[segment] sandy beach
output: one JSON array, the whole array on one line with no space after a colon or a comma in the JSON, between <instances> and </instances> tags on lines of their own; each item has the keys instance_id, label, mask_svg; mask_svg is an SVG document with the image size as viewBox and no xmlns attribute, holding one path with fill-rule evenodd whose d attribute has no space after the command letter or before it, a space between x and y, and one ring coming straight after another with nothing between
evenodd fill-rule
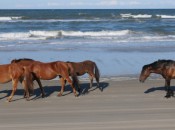
<instances>
[{"instance_id":1,"label":"sandy beach","mask_svg":"<svg viewBox=\"0 0 175 130\"><path fill-rule=\"evenodd\" d=\"M94 83L94 87L88 90L89 82L81 79L82 94L78 97L74 97L73 93L70 93L71 89L68 84L63 97L57 97L57 93L60 89L60 85L57 80L47 81L42 81L46 95L46 97L42 99L40 96L40 92L36 83L35 84L35 94L31 97L31 101L26 101L23 97L23 90L20 84L12 102L9 103L5 101L7 96L11 91L11 83L1 84L0 99L0 129L5 130L56 130L60 129L65 130L130 130L174 130L175 126L174 121L175 123L175 99L173 98L168 99L164 98L165 94L164 87L164 79L148 79L144 84L140 83L137 78L133 78L129 79L125 78L113 78L109 78L101 79L100 85L103 89L103 92L96 88ZM172 85L174 85L175 83L173 80Z\"/></svg>"}]
</instances>

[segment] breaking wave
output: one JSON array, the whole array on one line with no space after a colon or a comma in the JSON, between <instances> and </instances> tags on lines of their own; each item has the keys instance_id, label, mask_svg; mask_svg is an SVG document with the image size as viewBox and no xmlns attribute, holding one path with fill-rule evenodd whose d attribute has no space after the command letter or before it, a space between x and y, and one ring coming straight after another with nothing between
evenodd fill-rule
<instances>
[{"instance_id":1,"label":"breaking wave","mask_svg":"<svg viewBox=\"0 0 175 130\"><path fill-rule=\"evenodd\" d=\"M130 14L120 14L122 18L130 18L143 19L141 18L145 19L152 18L156 18L169 19L175 19L175 15L155 15L143 14L133 15L129 13Z\"/></svg>"},{"instance_id":2,"label":"breaking wave","mask_svg":"<svg viewBox=\"0 0 175 130\"><path fill-rule=\"evenodd\" d=\"M114 31L107 31L91 32L74 31L65 31L59 30L61 31L36 31L22 32L6 33L0 33L0 39L3 40L21 40L19 39L23 40L36 39L45 39L52 38L69 37L85 37L83 38L88 37L101 37L108 36L106 37L123 36L128 34L132 31L128 30Z\"/></svg>"},{"instance_id":3,"label":"breaking wave","mask_svg":"<svg viewBox=\"0 0 175 130\"><path fill-rule=\"evenodd\" d=\"M68 39L66 38L79 39L85 39L104 40L112 40L116 42L133 42L156 41L170 41L175 40L175 35L166 35L152 34L141 32L137 32L129 30L111 31L91 31L87 32L79 31L66 31L60 30L58 31L36 31L22 32L4 33L0 33L0 40L8 41L9 40L40 40L57 39L61 38Z\"/></svg>"},{"instance_id":4,"label":"breaking wave","mask_svg":"<svg viewBox=\"0 0 175 130\"><path fill-rule=\"evenodd\" d=\"M152 16L153 15L143 14L134 15L130 14L119 14L124 18L151 18Z\"/></svg>"},{"instance_id":5,"label":"breaking wave","mask_svg":"<svg viewBox=\"0 0 175 130\"><path fill-rule=\"evenodd\" d=\"M5 21L18 20L22 19L22 17L17 17L13 16L15 17L0 17L0 21Z\"/></svg>"},{"instance_id":6,"label":"breaking wave","mask_svg":"<svg viewBox=\"0 0 175 130\"><path fill-rule=\"evenodd\" d=\"M150 34L142 32L136 32L129 30L111 31L98 31L94 32L88 31L90 32L74 31L66 31L60 30L58 31L36 31L22 32L4 33L0 33L0 40L8 41L9 40L41 40L65 38L73 38L77 39L77 38L81 39L85 39L104 40L113 40L117 42L135 42L140 41L138 42L151 41L170 41L175 40L175 35L168 35Z\"/></svg>"},{"instance_id":7,"label":"breaking wave","mask_svg":"<svg viewBox=\"0 0 175 130\"><path fill-rule=\"evenodd\" d=\"M155 15L158 17L165 19L175 19L175 16L171 15Z\"/></svg>"}]
</instances>

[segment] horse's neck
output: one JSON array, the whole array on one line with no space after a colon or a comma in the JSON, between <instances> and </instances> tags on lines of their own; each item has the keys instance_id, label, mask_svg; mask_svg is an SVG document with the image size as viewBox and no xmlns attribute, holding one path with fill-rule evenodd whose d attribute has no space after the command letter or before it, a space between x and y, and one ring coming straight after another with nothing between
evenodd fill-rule
<instances>
[{"instance_id":1,"label":"horse's neck","mask_svg":"<svg viewBox=\"0 0 175 130\"><path fill-rule=\"evenodd\" d=\"M162 69L158 68L159 69L153 69L150 71L151 73L162 74Z\"/></svg>"}]
</instances>

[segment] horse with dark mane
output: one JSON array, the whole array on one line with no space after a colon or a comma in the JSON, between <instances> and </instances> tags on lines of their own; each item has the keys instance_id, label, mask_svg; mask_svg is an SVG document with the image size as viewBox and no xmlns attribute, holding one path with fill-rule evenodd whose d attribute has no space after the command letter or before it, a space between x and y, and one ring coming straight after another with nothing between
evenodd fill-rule
<instances>
[{"instance_id":1,"label":"horse with dark mane","mask_svg":"<svg viewBox=\"0 0 175 130\"><path fill-rule=\"evenodd\" d=\"M90 83L90 89L92 86L93 82L93 78L95 78L97 83L97 87L99 87L99 85L100 73L98 68L95 62L88 60L81 62L67 62L68 64L68 66L73 66L75 72L77 76L81 76L87 73L89 75ZM61 78L60 80L63 80L61 81L63 86L64 85L65 85L66 82L63 81L65 79ZM80 87L79 88L80 90Z\"/></svg>"},{"instance_id":2,"label":"horse with dark mane","mask_svg":"<svg viewBox=\"0 0 175 130\"><path fill-rule=\"evenodd\" d=\"M37 79L50 80L56 78L58 76L62 78L68 82L72 88L75 96L77 96L76 91L74 85L77 84L78 84L78 79L74 71L74 69L69 67L66 62L57 61L53 62L45 63L37 61L35 61L31 59L21 59L17 60L13 60L12 62L17 64L22 65L26 64L26 67L29 72L31 72L30 75L31 80L39 80ZM57 95L61 96L63 94L64 90L62 87L61 90L59 94ZM71 76L72 80L71 80L69 76ZM42 84L40 87L41 90L42 86Z\"/></svg>"},{"instance_id":3,"label":"horse with dark mane","mask_svg":"<svg viewBox=\"0 0 175 130\"><path fill-rule=\"evenodd\" d=\"M13 64L8 64L0 65L0 83L6 83L12 81L12 84L13 88L11 94L8 98L9 103L12 99L17 89L18 81L20 81L22 83L26 93L26 99L29 100L29 91L33 91L33 85L30 79L29 73L26 69L25 67L17 65L16 63L11 63Z\"/></svg>"},{"instance_id":4,"label":"horse with dark mane","mask_svg":"<svg viewBox=\"0 0 175 130\"><path fill-rule=\"evenodd\" d=\"M156 61L150 64L144 65L141 72L139 80L141 81L139 82L144 82L151 73L154 73L162 75L162 76L165 80L165 86L167 93L165 97L168 98L175 95L174 94L173 90L171 90L170 85L170 83L171 79L175 79L175 61L171 60L159 60L157 61Z\"/></svg>"}]
</instances>

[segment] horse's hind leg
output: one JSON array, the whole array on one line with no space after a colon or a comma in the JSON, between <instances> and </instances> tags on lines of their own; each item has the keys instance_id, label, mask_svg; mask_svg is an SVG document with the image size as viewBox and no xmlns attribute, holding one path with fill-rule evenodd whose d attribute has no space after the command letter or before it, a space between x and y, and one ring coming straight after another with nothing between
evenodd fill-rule
<instances>
[{"instance_id":1,"label":"horse's hind leg","mask_svg":"<svg viewBox=\"0 0 175 130\"><path fill-rule=\"evenodd\" d=\"M89 73L90 83L90 88L92 88L93 84L93 78L95 78L95 74L94 73L90 71ZM98 81L97 84L98 86Z\"/></svg>"},{"instance_id":2,"label":"horse's hind leg","mask_svg":"<svg viewBox=\"0 0 175 130\"><path fill-rule=\"evenodd\" d=\"M90 84L89 88L92 88L93 84L93 78L89 73Z\"/></svg>"},{"instance_id":3,"label":"horse's hind leg","mask_svg":"<svg viewBox=\"0 0 175 130\"><path fill-rule=\"evenodd\" d=\"M58 96L62 96L62 94L63 94L66 82L66 80L64 80L64 78L60 76L60 78L61 90L58 95Z\"/></svg>"},{"instance_id":4,"label":"horse's hind leg","mask_svg":"<svg viewBox=\"0 0 175 130\"><path fill-rule=\"evenodd\" d=\"M66 78L66 79L72 88L75 96L75 97L79 96L77 94L74 86L73 83L69 77Z\"/></svg>"},{"instance_id":5,"label":"horse's hind leg","mask_svg":"<svg viewBox=\"0 0 175 130\"><path fill-rule=\"evenodd\" d=\"M24 91L23 97L26 98L26 93L25 89L26 89L24 84L23 83L23 79L20 79L20 83L22 84Z\"/></svg>"},{"instance_id":6,"label":"horse's hind leg","mask_svg":"<svg viewBox=\"0 0 175 130\"><path fill-rule=\"evenodd\" d=\"M42 97L43 99L45 97L45 93L42 86L40 79L35 76L34 75L34 80L36 80L38 84L41 91Z\"/></svg>"},{"instance_id":7,"label":"horse's hind leg","mask_svg":"<svg viewBox=\"0 0 175 130\"><path fill-rule=\"evenodd\" d=\"M90 83L90 88L92 88L93 84L93 78L95 78L97 83L97 87L102 91L101 87L100 89L99 81L96 77L94 73L92 72L89 73Z\"/></svg>"},{"instance_id":8,"label":"horse's hind leg","mask_svg":"<svg viewBox=\"0 0 175 130\"><path fill-rule=\"evenodd\" d=\"M24 81L23 79L22 84L23 86L25 91L24 92L24 99L25 97L27 101L29 101L29 97L30 97L29 91L27 87L25 79Z\"/></svg>"},{"instance_id":9,"label":"horse's hind leg","mask_svg":"<svg viewBox=\"0 0 175 130\"><path fill-rule=\"evenodd\" d=\"M13 89L12 90L11 95L7 98L9 99L7 99L9 103L11 101L13 97L15 92L16 92L18 81L19 80L12 80Z\"/></svg>"},{"instance_id":10,"label":"horse's hind leg","mask_svg":"<svg viewBox=\"0 0 175 130\"><path fill-rule=\"evenodd\" d=\"M23 94L24 98L27 98L27 92L25 91L28 91L25 84L25 80L20 80L21 83L24 89L24 96Z\"/></svg>"}]
</instances>

